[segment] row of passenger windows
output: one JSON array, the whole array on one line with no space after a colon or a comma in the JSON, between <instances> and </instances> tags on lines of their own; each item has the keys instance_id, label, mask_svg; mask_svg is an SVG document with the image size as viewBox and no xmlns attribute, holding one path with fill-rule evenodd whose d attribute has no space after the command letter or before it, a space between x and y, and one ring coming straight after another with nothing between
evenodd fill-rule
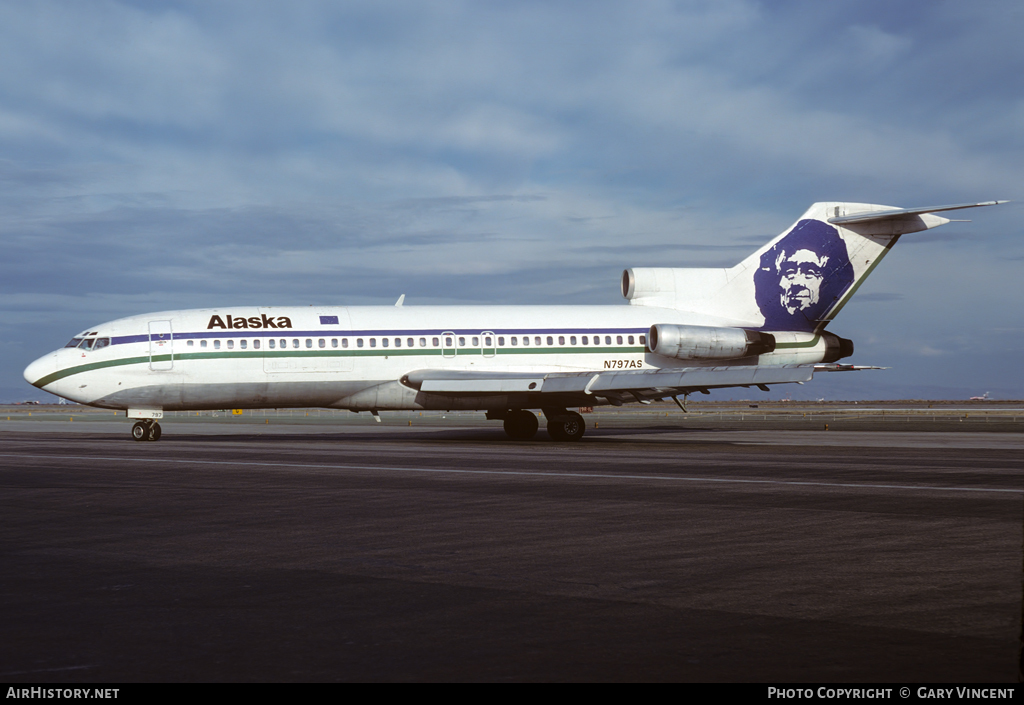
<instances>
[{"instance_id":1,"label":"row of passenger windows","mask_svg":"<svg viewBox=\"0 0 1024 705\"><path fill-rule=\"evenodd\" d=\"M397 337L379 339L380 347L435 348L440 347L442 339L438 337L426 338L404 338ZM490 348L506 346L506 336L457 336L458 347ZM554 346L556 336L510 336L507 340L510 346ZM265 342L268 349L285 349L314 348L314 339L308 338L303 341L291 338L290 347L288 339L267 339ZM601 336L574 336L568 336L568 344L572 346L581 345L602 345ZM604 337L604 345L621 344L635 345L637 341L635 336L607 336ZM371 348L378 348L378 338L354 338L354 345L357 349L367 345ZM350 338L331 338L329 344L330 348L350 348ZM454 347L456 336L443 336L444 348ZM321 338L316 341L316 348L328 348L328 339ZM242 339L237 342L240 349L248 349L249 340ZM226 342L226 349L234 349L236 340L229 338ZM566 345L567 336L557 336L557 344L562 346ZM253 339L252 349L261 349L261 339ZM212 340L213 349L221 349L221 340ZM207 348L210 341L200 339L199 348ZM639 335L639 344L646 345L645 335ZM195 340L187 340L187 347L195 347Z\"/></svg>"}]
</instances>

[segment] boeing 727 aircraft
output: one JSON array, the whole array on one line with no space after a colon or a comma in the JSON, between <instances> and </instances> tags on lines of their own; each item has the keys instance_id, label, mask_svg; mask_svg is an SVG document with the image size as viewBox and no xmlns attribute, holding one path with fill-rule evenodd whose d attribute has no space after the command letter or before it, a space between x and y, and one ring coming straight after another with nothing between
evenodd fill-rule
<instances>
[{"instance_id":1,"label":"boeing 727 aircraft","mask_svg":"<svg viewBox=\"0 0 1024 705\"><path fill-rule=\"evenodd\" d=\"M951 222L935 213L1005 203L989 202L906 209L862 203L816 203L790 228L732 268L631 268L622 273L622 292L629 306L418 306L322 307L253 307L168 311L130 317L89 327L62 348L33 361L23 373L29 384L81 404L126 411L134 440L159 440L164 411L245 408L321 407L378 413L383 410L482 410L489 419L503 419L505 432L513 439L531 439L539 429L533 409L542 409L551 439L574 442L584 436L585 420L568 407L649 402L724 387L753 387L809 381L815 372L867 369L837 362L853 354L853 343L824 330L901 236Z\"/></svg>"}]
</instances>

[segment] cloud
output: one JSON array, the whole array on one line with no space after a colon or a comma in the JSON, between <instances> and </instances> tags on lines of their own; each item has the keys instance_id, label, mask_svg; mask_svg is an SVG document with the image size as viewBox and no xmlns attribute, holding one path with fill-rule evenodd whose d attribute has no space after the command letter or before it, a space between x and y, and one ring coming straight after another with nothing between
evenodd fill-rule
<instances>
[{"instance_id":1,"label":"cloud","mask_svg":"<svg viewBox=\"0 0 1024 705\"><path fill-rule=\"evenodd\" d=\"M473 3L141 3L107 1L84 6L44 1L0 6L0 235L5 257L0 267L0 326L39 326L39 346L109 316L176 306L233 303L390 302L403 291L414 301L498 303L619 302L618 275L627 266L727 266L789 226L815 200L846 200L907 206L1006 197L1010 185L1024 182L1023 99L1010 89L1024 72L1024 54L1016 31L1024 12L1019 2L998 2L982 12L959 3L654 2L641 5L530 3L508 6ZM947 345L919 332L954 328L969 336L999 325L1019 328L1021 288L1007 266L1022 256L1019 218L1009 205L977 212L974 224L905 237L834 325L880 339L857 352L910 356L892 342L910 331L966 375L985 375L970 364L969 346ZM897 374L910 385L951 371L921 363ZM5 355L0 376L20 380L21 357ZM898 302L884 317L874 302Z\"/></svg>"}]
</instances>

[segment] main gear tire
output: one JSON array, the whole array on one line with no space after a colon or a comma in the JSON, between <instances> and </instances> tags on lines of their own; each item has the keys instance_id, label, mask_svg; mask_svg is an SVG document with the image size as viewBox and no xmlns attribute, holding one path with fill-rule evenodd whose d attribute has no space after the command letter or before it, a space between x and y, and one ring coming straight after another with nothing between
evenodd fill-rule
<instances>
[{"instance_id":1,"label":"main gear tire","mask_svg":"<svg viewBox=\"0 0 1024 705\"><path fill-rule=\"evenodd\" d=\"M573 412L569 412L568 414L556 416L548 421L547 428L549 435L553 440L563 442L575 442L581 440L585 432L586 426L584 419L580 414Z\"/></svg>"},{"instance_id":2,"label":"main gear tire","mask_svg":"<svg viewBox=\"0 0 1024 705\"><path fill-rule=\"evenodd\" d=\"M539 423L536 415L529 411L523 410L513 410L508 412L503 424L504 429L507 435L513 440L530 440L535 436L539 427Z\"/></svg>"}]
</instances>

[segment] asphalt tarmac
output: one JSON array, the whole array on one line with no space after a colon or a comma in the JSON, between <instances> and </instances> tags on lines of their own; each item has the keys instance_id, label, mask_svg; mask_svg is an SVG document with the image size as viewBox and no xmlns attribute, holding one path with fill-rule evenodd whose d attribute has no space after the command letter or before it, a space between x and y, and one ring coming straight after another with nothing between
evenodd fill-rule
<instances>
[{"instance_id":1,"label":"asphalt tarmac","mask_svg":"<svg viewBox=\"0 0 1024 705\"><path fill-rule=\"evenodd\" d=\"M498 425L461 425L454 419L427 425L217 425L168 419L159 443L133 443L126 422L0 422L0 680L5 682L262 681L659 681L851 682L1016 681L1021 628L1024 503L1024 433L840 432L661 427L592 428L579 444L506 441Z\"/></svg>"}]
</instances>

